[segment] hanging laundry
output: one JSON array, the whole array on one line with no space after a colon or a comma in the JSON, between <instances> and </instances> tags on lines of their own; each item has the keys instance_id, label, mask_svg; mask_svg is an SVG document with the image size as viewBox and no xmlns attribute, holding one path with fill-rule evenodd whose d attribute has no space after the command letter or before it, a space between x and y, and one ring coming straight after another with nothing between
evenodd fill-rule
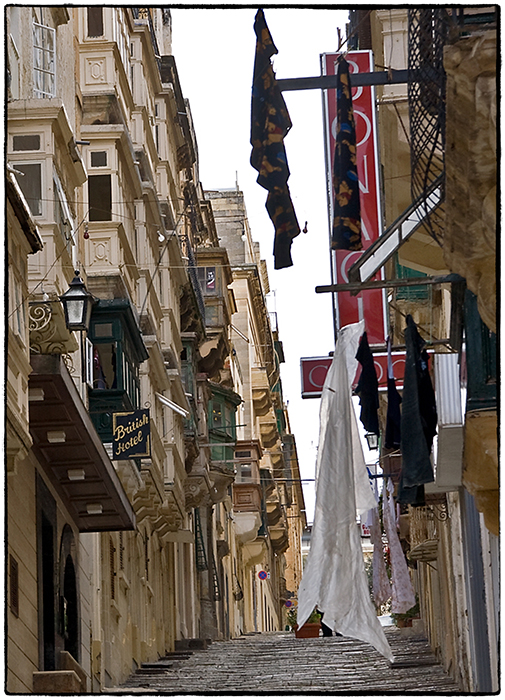
<instances>
[{"instance_id":1,"label":"hanging laundry","mask_svg":"<svg viewBox=\"0 0 505 700\"><path fill-rule=\"evenodd\" d=\"M408 503L414 505L424 505L424 483L434 482L434 474L430 456L433 439L436 433L437 417L435 398L428 367L428 356L424 348L425 342L418 333L416 324L408 314L405 332L406 353L401 422L401 437L402 469L397 499L399 503Z\"/></svg>"},{"instance_id":2,"label":"hanging laundry","mask_svg":"<svg viewBox=\"0 0 505 700\"><path fill-rule=\"evenodd\" d=\"M360 407L361 405L360 419L366 431L378 435L380 434L379 428L378 413L379 404L378 383L373 357L369 345L366 332L364 332L360 342L356 358L362 366L362 370L354 393L360 398Z\"/></svg>"},{"instance_id":3,"label":"hanging laundry","mask_svg":"<svg viewBox=\"0 0 505 700\"><path fill-rule=\"evenodd\" d=\"M266 23L263 10L259 9L256 15L254 29L257 37L253 79L251 110L251 164L258 172L257 183L269 191L266 207L275 229L274 254L274 268L279 269L292 266L291 249L292 240L300 233L300 227L297 220L287 183L290 174L283 140L292 126L287 107L277 83L271 62L271 56L278 53Z\"/></svg>"},{"instance_id":4,"label":"hanging laundry","mask_svg":"<svg viewBox=\"0 0 505 700\"><path fill-rule=\"evenodd\" d=\"M336 141L333 168L334 214L332 237L332 248L336 250L344 250L355 251L362 250L360 201L356 149L356 133L352 101L349 73L349 64L342 55L338 58L337 81L337 118Z\"/></svg>"},{"instance_id":5,"label":"hanging laundry","mask_svg":"<svg viewBox=\"0 0 505 700\"><path fill-rule=\"evenodd\" d=\"M355 356L364 325L363 321L343 328L339 333L332 363L326 377L321 396L319 446L316 467L316 501L310 548L298 594L298 624L303 625L315 607L324 613L324 621L333 631L368 642L388 659L392 660L392 653L371 601L364 564L360 534L356 521L357 513L364 513L377 505L368 477L361 447L352 403L351 386L357 367Z\"/></svg>"},{"instance_id":6,"label":"hanging laundry","mask_svg":"<svg viewBox=\"0 0 505 700\"><path fill-rule=\"evenodd\" d=\"M370 537L373 548L372 570L373 574L373 597L376 607L384 604L392 595L391 584L387 572L384 558L381 528L378 510L376 507L372 512L372 523L370 529Z\"/></svg>"},{"instance_id":7,"label":"hanging laundry","mask_svg":"<svg viewBox=\"0 0 505 700\"><path fill-rule=\"evenodd\" d=\"M393 369L391 350L391 340L389 336L387 339L387 395L388 401L385 436L385 447L388 449L394 449L400 447L401 437L401 415L400 406L402 399L396 387Z\"/></svg>"},{"instance_id":8,"label":"hanging laundry","mask_svg":"<svg viewBox=\"0 0 505 700\"><path fill-rule=\"evenodd\" d=\"M415 594L405 558L398 535L395 514L395 505L393 497L394 486L389 478L386 492L383 499L383 509L384 525L389 545L391 566L392 600L392 613L405 613L416 604Z\"/></svg>"}]
</instances>

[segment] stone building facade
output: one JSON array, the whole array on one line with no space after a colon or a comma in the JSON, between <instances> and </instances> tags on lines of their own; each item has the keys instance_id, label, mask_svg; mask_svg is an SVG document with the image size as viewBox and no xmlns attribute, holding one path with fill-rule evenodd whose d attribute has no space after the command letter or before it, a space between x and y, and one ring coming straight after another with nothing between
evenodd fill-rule
<instances>
[{"instance_id":1,"label":"stone building facade","mask_svg":"<svg viewBox=\"0 0 505 700\"><path fill-rule=\"evenodd\" d=\"M301 534L306 522L294 436L290 432L287 410L283 400L279 366L284 360L282 343L279 339L276 315L268 313L265 297L270 290L265 260L260 257L259 245L253 241L242 192L238 189L207 191L206 196L211 203L221 242L228 252L233 278L231 285L237 308L231 328L234 361L240 381L243 403L240 409L240 426L237 430L236 460L237 476L233 485L233 508L240 565L241 613L247 631L283 629L285 625L286 603L296 590L295 582L301 579Z\"/></svg>"},{"instance_id":2,"label":"stone building facade","mask_svg":"<svg viewBox=\"0 0 505 700\"><path fill-rule=\"evenodd\" d=\"M7 692L16 693L100 692L118 684L143 663L155 660L189 640L227 638L252 630L274 629L280 626L288 539L284 506L275 477L281 475L283 410L274 341L259 271L266 274L257 254L246 275L255 303L255 331L250 344L255 368L266 363L277 386L271 397L266 382L267 420L253 417L249 363L241 367L233 329L240 308L233 285L234 263L218 237L212 207L199 182L196 139L171 48L171 12L158 7L7 7L8 104L7 109L7 224L9 288L7 399ZM113 454L114 415L149 409L150 449L144 456L121 460ZM72 282L82 281L94 300L87 330L69 332L60 299ZM261 516L246 528L234 489L248 448L257 470L256 495ZM256 584L248 543L260 552L258 562L272 574L261 600ZM264 497L259 462L263 459L270 491ZM253 431L243 429L250 417L256 422Z\"/></svg>"},{"instance_id":3,"label":"stone building facade","mask_svg":"<svg viewBox=\"0 0 505 700\"><path fill-rule=\"evenodd\" d=\"M445 666L466 692L497 690L498 684L498 580L499 560L498 473L496 391L496 133L496 68L497 60L496 7L441 9L399 9L353 10L351 18L355 49L373 50L375 63L381 70L410 68L413 72L410 83L390 84L377 88L378 122L381 153L385 237L417 199L423 209L423 225L405 242L395 249L386 266L387 280L458 273L461 277L458 282L391 289L389 299L389 331L394 344L402 346L406 314L411 314L434 353L432 368L438 411L438 447L435 458L435 483L426 485L426 507L405 507L402 516L404 545L421 607L421 615L432 646ZM426 202L439 181L444 191L440 205L428 215ZM382 452L383 463L390 467L395 459Z\"/></svg>"}]
</instances>

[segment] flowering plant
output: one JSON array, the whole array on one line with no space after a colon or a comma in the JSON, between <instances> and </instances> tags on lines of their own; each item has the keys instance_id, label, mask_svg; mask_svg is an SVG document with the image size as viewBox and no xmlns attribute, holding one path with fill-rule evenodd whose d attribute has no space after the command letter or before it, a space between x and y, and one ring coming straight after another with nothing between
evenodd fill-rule
<instances>
[{"instance_id":1,"label":"flowering plant","mask_svg":"<svg viewBox=\"0 0 505 700\"><path fill-rule=\"evenodd\" d=\"M293 627L297 624L297 608L294 606L289 609L287 616L287 621L290 626ZM321 614L315 608L306 622L311 623L316 623L320 622L321 618Z\"/></svg>"}]
</instances>

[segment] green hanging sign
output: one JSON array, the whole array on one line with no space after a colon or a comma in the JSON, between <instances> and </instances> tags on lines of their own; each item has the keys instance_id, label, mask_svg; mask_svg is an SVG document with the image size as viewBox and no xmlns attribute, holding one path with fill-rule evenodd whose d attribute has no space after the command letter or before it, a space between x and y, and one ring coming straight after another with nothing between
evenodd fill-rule
<instances>
[{"instance_id":1,"label":"green hanging sign","mask_svg":"<svg viewBox=\"0 0 505 700\"><path fill-rule=\"evenodd\" d=\"M148 409L135 410L137 411L113 413L113 460L150 457L150 418Z\"/></svg>"}]
</instances>

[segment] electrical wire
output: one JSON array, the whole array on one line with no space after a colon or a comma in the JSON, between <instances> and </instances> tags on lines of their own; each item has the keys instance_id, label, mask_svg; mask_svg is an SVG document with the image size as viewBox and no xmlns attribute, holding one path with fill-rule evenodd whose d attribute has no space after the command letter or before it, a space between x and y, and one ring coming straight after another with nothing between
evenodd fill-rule
<instances>
[{"instance_id":1,"label":"electrical wire","mask_svg":"<svg viewBox=\"0 0 505 700\"><path fill-rule=\"evenodd\" d=\"M167 249L169 244L172 239L172 236L176 235L176 232L179 224L185 214L187 209L189 205L186 205L183 211L180 215L176 223L173 234L167 237L165 244L160 254L159 258L152 275L148 286L146 292L139 316L141 316L145 308L146 303L156 275L156 271L159 269L164 254Z\"/></svg>"},{"instance_id":2,"label":"electrical wire","mask_svg":"<svg viewBox=\"0 0 505 700\"><path fill-rule=\"evenodd\" d=\"M24 304L30 297L34 295L39 287L43 285L44 281L46 281L49 274L51 270L62 256L66 249L66 246L62 251L55 259L46 272L44 276L31 292L28 293L26 297L22 298L22 299L18 306L7 316L9 320ZM78 234L77 233L82 225L87 222L88 211L86 215L80 223L75 229L74 234Z\"/></svg>"}]
</instances>

